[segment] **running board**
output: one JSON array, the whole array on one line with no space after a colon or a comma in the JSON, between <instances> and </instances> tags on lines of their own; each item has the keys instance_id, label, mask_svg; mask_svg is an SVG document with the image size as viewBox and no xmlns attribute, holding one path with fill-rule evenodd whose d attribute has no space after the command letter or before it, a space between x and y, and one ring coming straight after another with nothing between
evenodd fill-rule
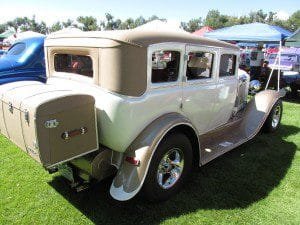
<instances>
[{"instance_id":1,"label":"running board","mask_svg":"<svg viewBox=\"0 0 300 225\"><path fill-rule=\"evenodd\" d=\"M201 148L201 165L203 165L207 163L221 155L229 151L238 146L240 142L246 138L245 134L241 131L241 127L242 119L233 122L222 127L217 130L204 135L200 136Z\"/></svg>"},{"instance_id":2,"label":"running board","mask_svg":"<svg viewBox=\"0 0 300 225\"><path fill-rule=\"evenodd\" d=\"M268 116L273 106L280 97L284 96L285 92L281 91L278 92L270 90L265 90L255 95L247 105L244 111L239 116L223 126L206 134L199 136L201 148L200 155L200 165L203 165L223 154L235 148L249 140L253 138L260 130Z\"/></svg>"}]
</instances>

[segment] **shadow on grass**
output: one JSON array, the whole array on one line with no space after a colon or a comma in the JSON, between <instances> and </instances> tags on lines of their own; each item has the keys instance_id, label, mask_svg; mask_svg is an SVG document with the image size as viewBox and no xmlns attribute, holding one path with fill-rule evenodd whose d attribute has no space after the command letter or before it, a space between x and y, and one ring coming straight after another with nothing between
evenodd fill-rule
<instances>
[{"instance_id":1,"label":"shadow on grass","mask_svg":"<svg viewBox=\"0 0 300 225\"><path fill-rule=\"evenodd\" d=\"M180 193L168 201L157 204L147 202L140 196L128 202L116 202L109 196L110 178L94 186L86 192L79 193L75 193L70 190L61 177L57 177L49 184L54 188L89 219L96 224L157 224L166 219L172 217L176 217L202 209L224 209L245 208L253 203L265 198L280 182L284 177L292 162L297 146L293 143L285 141L284 137L300 132L300 128L293 126L288 126L282 125L280 129L274 134L260 134L250 141L230 152L204 166L200 169L192 174L190 182L186 185Z\"/></svg>"}]
</instances>

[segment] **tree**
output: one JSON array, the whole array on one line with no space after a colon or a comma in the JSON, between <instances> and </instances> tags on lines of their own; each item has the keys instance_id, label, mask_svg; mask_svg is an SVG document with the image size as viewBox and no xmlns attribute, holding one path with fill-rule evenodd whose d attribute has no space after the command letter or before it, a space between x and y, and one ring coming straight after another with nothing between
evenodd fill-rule
<instances>
[{"instance_id":1,"label":"tree","mask_svg":"<svg viewBox=\"0 0 300 225\"><path fill-rule=\"evenodd\" d=\"M114 20L114 18L110 13L106 13L105 16L105 20L100 22L100 25L101 29L108 30L113 30L120 29L121 21L122 20L116 19L118 20Z\"/></svg>"},{"instance_id":2,"label":"tree","mask_svg":"<svg viewBox=\"0 0 300 225\"><path fill-rule=\"evenodd\" d=\"M66 21L62 22L63 29L64 28L66 28L71 26L71 24L72 26L74 21L70 19L69 19Z\"/></svg>"},{"instance_id":3,"label":"tree","mask_svg":"<svg viewBox=\"0 0 300 225\"><path fill-rule=\"evenodd\" d=\"M267 22L266 19L268 15L267 14L266 12L265 14L261 8L260 10L252 12L249 13L250 21L251 23L256 22L265 23Z\"/></svg>"},{"instance_id":4,"label":"tree","mask_svg":"<svg viewBox=\"0 0 300 225\"><path fill-rule=\"evenodd\" d=\"M131 29L135 28L135 24L133 19L131 18L126 19L125 21L121 23L120 28L120 29L124 30L127 29Z\"/></svg>"},{"instance_id":5,"label":"tree","mask_svg":"<svg viewBox=\"0 0 300 225\"><path fill-rule=\"evenodd\" d=\"M38 23L35 18L35 16L33 16L31 20L27 17L18 17L11 21L8 21L6 25L8 26L6 27L11 27L15 29L15 31L20 32L28 31L32 31L41 33L46 34L48 29L45 22Z\"/></svg>"},{"instance_id":6,"label":"tree","mask_svg":"<svg viewBox=\"0 0 300 225\"><path fill-rule=\"evenodd\" d=\"M287 22L288 25L291 31L296 31L299 27L300 29L300 10L297 10L296 12L291 15Z\"/></svg>"},{"instance_id":7,"label":"tree","mask_svg":"<svg viewBox=\"0 0 300 225\"><path fill-rule=\"evenodd\" d=\"M159 18L158 16L154 15L151 16L151 18L150 16L146 22L150 22L154 20L160 20L165 22L167 20L164 18Z\"/></svg>"},{"instance_id":8,"label":"tree","mask_svg":"<svg viewBox=\"0 0 300 225\"><path fill-rule=\"evenodd\" d=\"M64 28L63 27L62 23L58 21L59 22L54 23L49 29L50 32L55 32L60 30Z\"/></svg>"},{"instance_id":9,"label":"tree","mask_svg":"<svg viewBox=\"0 0 300 225\"><path fill-rule=\"evenodd\" d=\"M6 31L7 29L8 28L6 24L0 24L0 34Z\"/></svg>"},{"instance_id":10,"label":"tree","mask_svg":"<svg viewBox=\"0 0 300 225\"><path fill-rule=\"evenodd\" d=\"M29 27L25 29L28 30L30 30L36 32L44 34L46 34L48 30L47 26L45 22L41 21L41 23L38 23L35 18L35 16L32 16L34 17L30 20L29 21Z\"/></svg>"},{"instance_id":11,"label":"tree","mask_svg":"<svg viewBox=\"0 0 300 225\"><path fill-rule=\"evenodd\" d=\"M199 29L203 26L202 20L201 16L200 18L196 18L192 19L187 23L185 24L181 24L181 25L185 30L189 32L193 32Z\"/></svg>"},{"instance_id":12,"label":"tree","mask_svg":"<svg viewBox=\"0 0 300 225\"><path fill-rule=\"evenodd\" d=\"M93 31L98 30L97 19L91 16L84 16L86 17L81 16L77 18L77 22L81 23L82 25L83 23L83 31Z\"/></svg>"},{"instance_id":13,"label":"tree","mask_svg":"<svg viewBox=\"0 0 300 225\"><path fill-rule=\"evenodd\" d=\"M137 18L136 18L134 22L134 26L137 27L142 25L146 23L147 22L145 18L141 16Z\"/></svg>"},{"instance_id":14,"label":"tree","mask_svg":"<svg viewBox=\"0 0 300 225\"><path fill-rule=\"evenodd\" d=\"M229 19L228 19L229 17L225 15L221 15L219 11L217 10L209 10L209 11L206 17L204 24L207 26L209 26L215 29L221 28L225 26Z\"/></svg>"},{"instance_id":15,"label":"tree","mask_svg":"<svg viewBox=\"0 0 300 225\"><path fill-rule=\"evenodd\" d=\"M14 28L16 32L21 31L25 31L29 30L30 24L30 19L27 17L18 17L11 21L8 21L7 24L8 26Z\"/></svg>"},{"instance_id":16,"label":"tree","mask_svg":"<svg viewBox=\"0 0 300 225\"><path fill-rule=\"evenodd\" d=\"M272 24L276 18L276 13L271 11L268 13L267 22L268 24Z\"/></svg>"}]
</instances>

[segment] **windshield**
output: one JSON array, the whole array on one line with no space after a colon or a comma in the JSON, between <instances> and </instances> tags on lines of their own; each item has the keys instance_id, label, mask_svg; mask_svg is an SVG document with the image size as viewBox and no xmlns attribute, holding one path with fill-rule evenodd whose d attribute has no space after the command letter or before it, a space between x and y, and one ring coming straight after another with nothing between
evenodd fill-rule
<instances>
[{"instance_id":1,"label":"windshield","mask_svg":"<svg viewBox=\"0 0 300 225\"><path fill-rule=\"evenodd\" d=\"M24 43L18 43L14 45L8 50L7 55L12 55L10 56L18 55L22 54L26 48L26 44Z\"/></svg>"},{"instance_id":2,"label":"windshield","mask_svg":"<svg viewBox=\"0 0 300 225\"><path fill-rule=\"evenodd\" d=\"M93 66L91 57L82 55L64 54L56 54L54 60L55 71L60 72L64 72L78 74L90 77L93 77Z\"/></svg>"}]
</instances>

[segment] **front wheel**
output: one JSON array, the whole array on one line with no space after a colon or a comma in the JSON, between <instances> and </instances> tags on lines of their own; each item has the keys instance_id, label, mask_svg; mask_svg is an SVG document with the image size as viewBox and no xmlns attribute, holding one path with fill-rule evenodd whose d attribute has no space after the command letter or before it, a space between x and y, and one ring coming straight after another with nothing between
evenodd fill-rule
<instances>
[{"instance_id":1,"label":"front wheel","mask_svg":"<svg viewBox=\"0 0 300 225\"><path fill-rule=\"evenodd\" d=\"M268 133L274 132L275 131L279 128L282 115L283 108L282 101L280 100L278 100L274 105L264 125L264 131Z\"/></svg>"},{"instance_id":2,"label":"front wheel","mask_svg":"<svg viewBox=\"0 0 300 225\"><path fill-rule=\"evenodd\" d=\"M144 184L143 188L143 192L149 201L161 201L166 200L177 193L185 182L192 169L193 161L192 159L193 157L192 147L190 142L186 135L179 133L172 133L164 138L158 146L153 156Z\"/></svg>"}]
</instances>

